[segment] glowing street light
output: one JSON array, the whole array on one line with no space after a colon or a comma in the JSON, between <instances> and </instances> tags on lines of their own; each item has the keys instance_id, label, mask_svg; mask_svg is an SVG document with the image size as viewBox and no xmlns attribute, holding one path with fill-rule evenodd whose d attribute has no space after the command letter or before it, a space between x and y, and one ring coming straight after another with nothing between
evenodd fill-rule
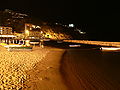
<instances>
[{"instance_id":1,"label":"glowing street light","mask_svg":"<svg viewBox=\"0 0 120 90\"><path fill-rule=\"evenodd\" d=\"M43 32L44 31L39 32L42 34Z\"/></svg>"},{"instance_id":2,"label":"glowing street light","mask_svg":"<svg viewBox=\"0 0 120 90\"><path fill-rule=\"evenodd\" d=\"M25 37L26 39L29 35L29 30L26 29L25 32Z\"/></svg>"},{"instance_id":3,"label":"glowing street light","mask_svg":"<svg viewBox=\"0 0 120 90\"><path fill-rule=\"evenodd\" d=\"M25 30L26 37L27 36L29 36L29 30Z\"/></svg>"}]
</instances>

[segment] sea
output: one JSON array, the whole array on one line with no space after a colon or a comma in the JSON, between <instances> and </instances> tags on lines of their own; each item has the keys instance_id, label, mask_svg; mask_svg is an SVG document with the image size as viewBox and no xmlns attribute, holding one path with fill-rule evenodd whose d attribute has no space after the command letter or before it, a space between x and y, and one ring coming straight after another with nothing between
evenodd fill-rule
<instances>
[{"instance_id":1,"label":"sea","mask_svg":"<svg viewBox=\"0 0 120 90\"><path fill-rule=\"evenodd\" d=\"M62 76L64 79L65 84L69 87L69 90L120 90L120 51L103 51L93 48L68 48L70 49L66 49L66 51L63 56L61 62L61 70Z\"/></svg>"},{"instance_id":2,"label":"sea","mask_svg":"<svg viewBox=\"0 0 120 90\"><path fill-rule=\"evenodd\" d=\"M120 90L120 51L103 51L99 49L102 46L89 45L83 44L69 43L65 43L59 42L59 43L55 41L51 41L51 42L44 43L44 44L49 46L54 47L60 48L65 50L65 51L61 59L61 66L60 71L63 78L64 82L68 87L69 89L67 90ZM75 45L79 46L77 47L73 47ZM72 45L72 46L71 48L70 45Z\"/></svg>"}]
</instances>

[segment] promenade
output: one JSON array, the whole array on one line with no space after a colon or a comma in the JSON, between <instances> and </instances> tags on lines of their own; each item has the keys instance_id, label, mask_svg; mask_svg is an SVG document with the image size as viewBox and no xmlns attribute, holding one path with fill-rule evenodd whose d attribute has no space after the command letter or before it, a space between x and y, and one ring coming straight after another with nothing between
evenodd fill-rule
<instances>
[{"instance_id":1,"label":"promenade","mask_svg":"<svg viewBox=\"0 0 120 90\"><path fill-rule=\"evenodd\" d=\"M64 42L68 42L77 43L87 44L94 45L107 46L113 46L120 47L120 42L113 42L101 41L94 41L82 40L64 40Z\"/></svg>"}]
</instances>

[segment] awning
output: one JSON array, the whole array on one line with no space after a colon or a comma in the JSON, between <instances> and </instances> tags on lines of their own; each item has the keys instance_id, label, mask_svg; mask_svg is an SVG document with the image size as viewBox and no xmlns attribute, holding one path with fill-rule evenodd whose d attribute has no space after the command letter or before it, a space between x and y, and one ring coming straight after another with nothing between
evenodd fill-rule
<instances>
[{"instance_id":1,"label":"awning","mask_svg":"<svg viewBox=\"0 0 120 90\"><path fill-rule=\"evenodd\" d=\"M14 35L0 35L0 37L17 37Z\"/></svg>"}]
</instances>

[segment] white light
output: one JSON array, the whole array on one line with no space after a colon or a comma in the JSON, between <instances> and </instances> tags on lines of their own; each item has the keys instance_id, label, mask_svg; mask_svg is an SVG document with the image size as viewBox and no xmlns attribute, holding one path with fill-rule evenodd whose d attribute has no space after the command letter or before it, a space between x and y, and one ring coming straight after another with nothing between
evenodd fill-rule
<instances>
[{"instance_id":1,"label":"white light","mask_svg":"<svg viewBox=\"0 0 120 90\"><path fill-rule=\"evenodd\" d=\"M69 47L80 47L82 45L69 45Z\"/></svg>"},{"instance_id":2,"label":"white light","mask_svg":"<svg viewBox=\"0 0 120 90\"><path fill-rule=\"evenodd\" d=\"M32 37L30 38L34 38L36 37Z\"/></svg>"},{"instance_id":3,"label":"white light","mask_svg":"<svg viewBox=\"0 0 120 90\"><path fill-rule=\"evenodd\" d=\"M42 28L40 26L36 26L36 28Z\"/></svg>"},{"instance_id":4,"label":"white light","mask_svg":"<svg viewBox=\"0 0 120 90\"><path fill-rule=\"evenodd\" d=\"M110 50L111 51L116 50L120 50L120 48L118 47L101 47L101 50L106 51Z\"/></svg>"},{"instance_id":5,"label":"white light","mask_svg":"<svg viewBox=\"0 0 120 90\"><path fill-rule=\"evenodd\" d=\"M87 32L80 32L81 34L85 34Z\"/></svg>"},{"instance_id":6,"label":"white light","mask_svg":"<svg viewBox=\"0 0 120 90\"><path fill-rule=\"evenodd\" d=\"M32 28L29 29L32 30Z\"/></svg>"},{"instance_id":7,"label":"white light","mask_svg":"<svg viewBox=\"0 0 120 90\"><path fill-rule=\"evenodd\" d=\"M44 31L39 32L42 34L43 32Z\"/></svg>"},{"instance_id":8,"label":"white light","mask_svg":"<svg viewBox=\"0 0 120 90\"><path fill-rule=\"evenodd\" d=\"M69 27L74 27L74 24L69 24Z\"/></svg>"},{"instance_id":9,"label":"white light","mask_svg":"<svg viewBox=\"0 0 120 90\"><path fill-rule=\"evenodd\" d=\"M31 26L34 28L37 26L33 25Z\"/></svg>"},{"instance_id":10,"label":"white light","mask_svg":"<svg viewBox=\"0 0 120 90\"><path fill-rule=\"evenodd\" d=\"M30 44L39 44L39 42L30 42Z\"/></svg>"},{"instance_id":11,"label":"white light","mask_svg":"<svg viewBox=\"0 0 120 90\"><path fill-rule=\"evenodd\" d=\"M0 35L0 37L15 37L17 36L11 35Z\"/></svg>"},{"instance_id":12,"label":"white light","mask_svg":"<svg viewBox=\"0 0 120 90\"><path fill-rule=\"evenodd\" d=\"M5 45L4 47L8 48L9 47L22 47L22 45L18 45L20 44L16 45Z\"/></svg>"}]
</instances>

